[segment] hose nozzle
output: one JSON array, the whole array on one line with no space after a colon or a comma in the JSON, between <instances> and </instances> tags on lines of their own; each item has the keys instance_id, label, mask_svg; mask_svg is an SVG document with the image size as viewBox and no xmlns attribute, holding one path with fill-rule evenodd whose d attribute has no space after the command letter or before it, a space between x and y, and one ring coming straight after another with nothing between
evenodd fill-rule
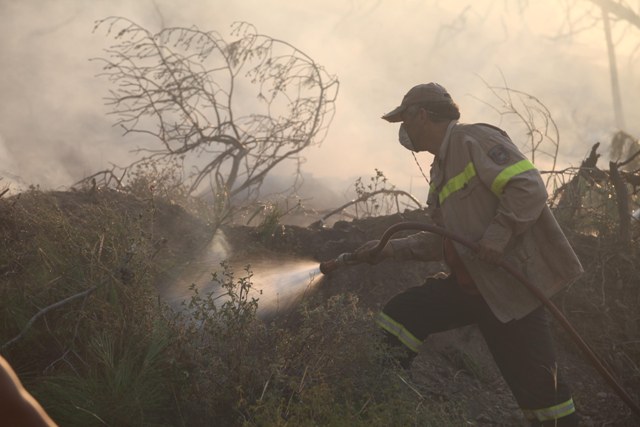
<instances>
[{"instance_id":1,"label":"hose nozzle","mask_svg":"<svg viewBox=\"0 0 640 427\"><path fill-rule=\"evenodd\" d=\"M327 275L344 266L357 264L360 262L355 259L355 255L352 253L343 253L334 259L322 262L319 266L320 272L325 275Z\"/></svg>"}]
</instances>

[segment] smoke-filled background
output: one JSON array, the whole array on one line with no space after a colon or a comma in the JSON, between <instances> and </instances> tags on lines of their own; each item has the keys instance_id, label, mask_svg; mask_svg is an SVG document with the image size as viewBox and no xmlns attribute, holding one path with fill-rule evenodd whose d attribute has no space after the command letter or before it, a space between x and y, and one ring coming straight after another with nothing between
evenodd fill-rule
<instances>
[{"instance_id":1,"label":"smoke-filled background","mask_svg":"<svg viewBox=\"0 0 640 427\"><path fill-rule=\"evenodd\" d=\"M193 0L180 2L172 0L0 0L0 176L15 189L31 184L61 189L98 170L130 163L137 142L112 126L115 119L103 102L110 85L96 76L100 66L88 59L101 56L112 41L103 30L92 32L95 21L113 15L126 17L154 32L169 26L194 26L228 35L232 22L245 21L255 25L259 32L291 43L339 78L340 84L335 116L323 145L306 150L303 170L311 182L324 183L340 195L357 176L370 177L378 167L396 186L415 193L423 201L426 184L410 153L397 144L397 127L380 120L381 115L398 105L405 92L414 84L435 81L445 85L462 109L462 121L501 124L517 140L525 137L516 117L499 115L492 107L501 105L486 85L507 86L536 96L550 111L560 130L560 166L577 165L597 140L606 147L617 128L613 109L607 51L599 10L588 0L561 1L553 0L522 1L332 0ZM640 51L640 28L614 23L614 36L626 131L637 137L640 132ZM417 155L426 170L431 162L429 153ZM275 173L285 175L283 167Z\"/></svg>"}]
</instances>

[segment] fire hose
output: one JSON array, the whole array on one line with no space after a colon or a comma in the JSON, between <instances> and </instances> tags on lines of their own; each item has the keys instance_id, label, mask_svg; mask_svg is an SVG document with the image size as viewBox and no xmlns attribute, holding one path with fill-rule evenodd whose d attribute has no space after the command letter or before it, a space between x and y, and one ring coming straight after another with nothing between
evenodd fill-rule
<instances>
[{"instance_id":1,"label":"fire hose","mask_svg":"<svg viewBox=\"0 0 640 427\"><path fill-rule=\"evenodd\" d=\"M578 333L573 326L557 307L541 290L534 285L519 271L503 260L497 264L517 279L531 291L535 296L552 314L556 318L585 356L607 383L634 413L640 417L640 408L630 396L614 378L594 352ZM402 222L389 227L383 234L378 244L369 252L372 259L386 246L392 235L400 231L413 230L419 230L434 233L458 242L476 252L478 251L478 244L437 226L418 222ZM344 253L336 258L320 263L320 271L326 275L342 267L361 263L353 253Z\"/></svg>"}]
</instances>

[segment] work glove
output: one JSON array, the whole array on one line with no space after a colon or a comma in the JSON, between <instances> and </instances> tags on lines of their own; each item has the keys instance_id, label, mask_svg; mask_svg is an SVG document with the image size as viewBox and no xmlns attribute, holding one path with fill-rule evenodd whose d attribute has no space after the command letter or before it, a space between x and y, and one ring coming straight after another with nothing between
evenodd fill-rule
<instances>
[{"instance_id":1,"label":"work glove","mask_svg":"<svg viewBox=\"0 0 640 427\"><path fill-rule=\"evenodd\" d=\"M484 239L484 238L477 242L478 248L477 254L478 258L488 263L496 265L500 264L503 259L503 247L492 240Z\"/></svg>"},{"instance_id":2,"label":"work glove","mask_svg":"<svg viewBox=\"0 0 640 427\"><path fill-rule=\"evenodd\" d=\"M374 256L373 253L373 249L379 244L379 240L372 240L367 242L355 250L353 254L355 259L360 262L365 262L373 265L377 264L387 258L393 257L393 249L392 245L388 243L379 253Z\"/></svg>"},{"instance_id":3,"label":"work glove","mask_svg":"<svg viewBox=\"0 0 640 427\"><path fill-rule=\"evenodd\" d=\"M441 208L431 208L429 212L429 216L430 218L436 226L443 228L445 228L443 216Z\"/></svg>"}]
</instances>

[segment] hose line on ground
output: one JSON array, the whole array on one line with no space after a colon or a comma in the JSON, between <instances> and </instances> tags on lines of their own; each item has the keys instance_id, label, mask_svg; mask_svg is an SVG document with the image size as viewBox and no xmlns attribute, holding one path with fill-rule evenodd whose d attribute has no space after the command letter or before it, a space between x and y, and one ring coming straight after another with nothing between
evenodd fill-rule
<instances>
[{"instance_id":1,"label":"hose line on ground","mask_svg":"<svg viewBox=\"0 0 640 427\"><path fill-rule=\"evenodd\" d=\"M578 346L587 359L596 369L609 385L635 414L640 418L640 408L630 396L614 378L594 352L582 338L569 321L551 300L539 289L534 285L519 271L503 260L498 265L524 284L535 296L552 314L569 334L574 343ZM386 246L392 235L400 231L413 230L425 231L437 234L457 242L476 252L478 251L478 244L435 225L418 222L401 222L390 227L383 233L378 244L371 251L371 257L374 258ZM325 275L341 266L357 263L350 254L343 254L337 259L321 263L320 269Z\"/></svg>"}]
</instances>

